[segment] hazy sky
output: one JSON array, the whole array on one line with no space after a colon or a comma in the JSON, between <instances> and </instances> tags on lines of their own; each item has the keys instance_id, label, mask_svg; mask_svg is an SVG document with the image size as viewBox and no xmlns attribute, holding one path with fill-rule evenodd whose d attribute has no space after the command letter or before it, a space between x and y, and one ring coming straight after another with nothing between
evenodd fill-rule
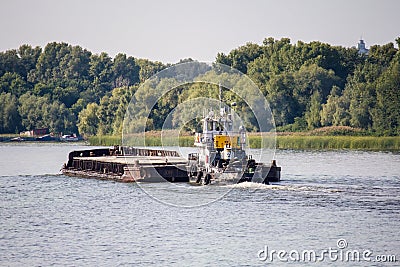
<instances>
[{"instance_id":1,"label":"hazy sky","mask_svg":"<svg viewBox=\"0 0 400 267\"><path fill-rule=\"evenodd\" d=\"M276 1L268 0L241 1L231 0L200 0L196 1L184 0L157 1L117 0L25 0L2 0L0 4L0 24L2 28L0 43L0 51L17 48L22 44L38 45L43 47L49 42L56 41L79 45L95 53L106 52L112 57L121 52L136 57L172 63L188 57L201 61L213 61L218 52L228 53L232 49L249 42L261 43L265 37L283 38L288 36L294 44L298 39L307 42L315 40L348 47L356 45L362 35L368 46L375 44L385 44L400 36L399 18L400 0L281 0Z\"/></svg>"}]
</instances>

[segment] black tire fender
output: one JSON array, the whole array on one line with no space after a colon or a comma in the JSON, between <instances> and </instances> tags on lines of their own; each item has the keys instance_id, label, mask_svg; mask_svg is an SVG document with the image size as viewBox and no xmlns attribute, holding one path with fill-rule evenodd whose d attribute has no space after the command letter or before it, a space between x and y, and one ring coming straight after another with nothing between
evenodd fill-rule
<instances>
[{"instance_id":1,"label":"black tire fender","mask_svg":"<svg viewBox=\"0 0 400 267\"><path fill-rule=\"evenodd\" d=\"M210 184L211 180L211 174L207 173L205 176L204 181L204 185L206 185Z\"/></svg>"},{"instance_id":2,"label":"black tire fender","mask_svg":"<svg viewBox=\"0 0 400 267\"><path fill-rule=\"evenodd\" d=\"M197 183L199 184L200 183L203 176L203 172L201 171L200 171L197 173L196 182Z\"/></svg>"}]
</instances>

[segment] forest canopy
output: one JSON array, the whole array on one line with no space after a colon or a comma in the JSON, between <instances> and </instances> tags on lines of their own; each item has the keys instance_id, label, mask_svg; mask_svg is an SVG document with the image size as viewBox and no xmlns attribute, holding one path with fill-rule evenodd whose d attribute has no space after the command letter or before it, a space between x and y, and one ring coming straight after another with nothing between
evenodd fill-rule
<instances>
[{"instance_id":1,"label":"forest canopy","mask_svg":"<svg viewBox=\"0 0 400 267\"><path fill-rule=\"evenodd\" d=\"M318 42L305 43L300 41L293 45L288 37L280 39L266 38L262 44L249 43L232 50L228 54L218 53L215 62L228 65L248 75L253 82L258 86L270 104L277 128L281 131L304 131L326 126L348 126L361 129L377 135L400 135L400 54L399 50L400 38L396 38L396 46L392 43L371 46L368 54L361 54L355 47L349 48ZM15 133L36 128L46 127L55 133L79 133L86 136L108 134L113 135L120 134L126 109L132 97L145 80L171 65L137 58L121 53L112 58L106 53L95 54L79 46L54 42L47 44L44 48L23 45L16 49L0 52L0 133ZM200 96L218 98L218 88L212 85L193 83L174 89L158 101L149 119L137 118L145 122L149 130L160 130L166 115L182 101ZM250 118L244 118L248 131L259 131L257 124ZM228 92L223 96L238 103L238 108L247 109L243 102ZM139 97L144 101L152 98L152 94L144 90ZM165 85L174 84L174 81L165 81ZM179 63L193 61L186 58Z\"/></svg>"}]
</instances>

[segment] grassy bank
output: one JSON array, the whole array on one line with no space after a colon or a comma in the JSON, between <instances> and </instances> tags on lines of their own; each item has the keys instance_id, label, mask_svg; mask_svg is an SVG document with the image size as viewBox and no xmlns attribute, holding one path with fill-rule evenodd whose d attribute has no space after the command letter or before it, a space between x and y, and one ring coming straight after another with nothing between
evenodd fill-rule
<instances>
[{"instance_id":1,"label":"grassy bank","mask_svg":"<svg viewBox=\"0 0 400 267\"><path fill-rule=\"evenodd\" d=\"M287 136L277 136L276 141L276 148L283 149L332 150L345 149L360 150L393 151L400 150L400 136L390 137L358 136L315 136L293 135L289 135ZM118 144L121 144L121 136L95 136L88 139L91 145L97 145L110 146ZM161 146L161 138L157 136L151 136L146 138L145 146ZM193 145L193 136L179 136L179 146L184 146L189 147ZM249 138L250 147L255 148L261 148L261 137L256 135L250 135ZM177 145L177 143L172 140L164 140L164 143ZM268 142L273 142L273 137L265 139ZM140 144L144 142L136 142Z\"/></svg>"},{"instance_id":2,"label":"grassy bank","mask_svg":"<svg viewBox=\"0 0 400 267\"><path fill-rule=\"evenodd\" d=\"M97 146L107 146L120 145L122 142L121 136L116 136L102 135L100 136L92 136L87 138L89 142L90 145Z\"/></svg>"},{"instance_id":3,"label":"grassy bank","mask_svg":"<svg viewBox=\"0 0 400 267\"><path fill-rule=\"evenodd\" d=\"M358 150L391 151L400 150L400 137L386 137L364 136L318 136L296 135L289 135L285 136L276 136L276 149L288 149L311 150L339 150L343 149ZM259 148L261 145L261 137L257 136L249 136L250 147L255 148ZM270 141L267 137L266 141Z\"/></svg>"},{"instance_id":4,"label":"grassy bank","mask_svg":"<svg viewBox=\"0 0 400 267\"><path fill-rule=\"evenodd\" d=\"M280 149L306 149L329 150L345 149L360 150L374 150L379 151L396 150L400 150L400 137L383 137L361 136L277 136L277 142L276 147Z\"/></svg>"}]
</instances>

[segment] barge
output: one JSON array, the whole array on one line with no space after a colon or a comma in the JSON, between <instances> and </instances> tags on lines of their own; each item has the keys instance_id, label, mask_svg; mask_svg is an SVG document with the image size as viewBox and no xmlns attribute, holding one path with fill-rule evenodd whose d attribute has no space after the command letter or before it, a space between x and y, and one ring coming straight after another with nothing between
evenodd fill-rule
<instances>
[{"instance_id":1,"label":"barge","mask_svg":"<svg viewBox=\"0 0 400 267\"><path fill-rule=\"evenodd\" d=\"M70 152L68 156L68 160L63 166L61 170L64 175L86 178L91 178L105 180L110 180L127 183L136 182L191 182L196 184L200 184L199 180L194 182L193 177L198 177L198 171L194 172L193 164L194 155L190 153L188 159L181 157L178 152L170 150L163 150L128 147L115 146L111 148L80 150ZM264 183L280 181L280 167L277 167L274 161L273 161L265 178ZM238 182L251 181L249 177L243 179Z\"/></svg>"},{"instance_id":2,"label":"barge","mask_svg":"<svg viewBox=\"0 0 400 267\"><path fill-rule=\"evenodd\" d=\"M186 170L187 160L183 158L175 151L126 147L115 146L111 148L73 151L69 153L68 160L64 165L61 170L64 175L75 176L87 178L93 178L125 182L190 182Z\"/></svg>"}]
</instances>

